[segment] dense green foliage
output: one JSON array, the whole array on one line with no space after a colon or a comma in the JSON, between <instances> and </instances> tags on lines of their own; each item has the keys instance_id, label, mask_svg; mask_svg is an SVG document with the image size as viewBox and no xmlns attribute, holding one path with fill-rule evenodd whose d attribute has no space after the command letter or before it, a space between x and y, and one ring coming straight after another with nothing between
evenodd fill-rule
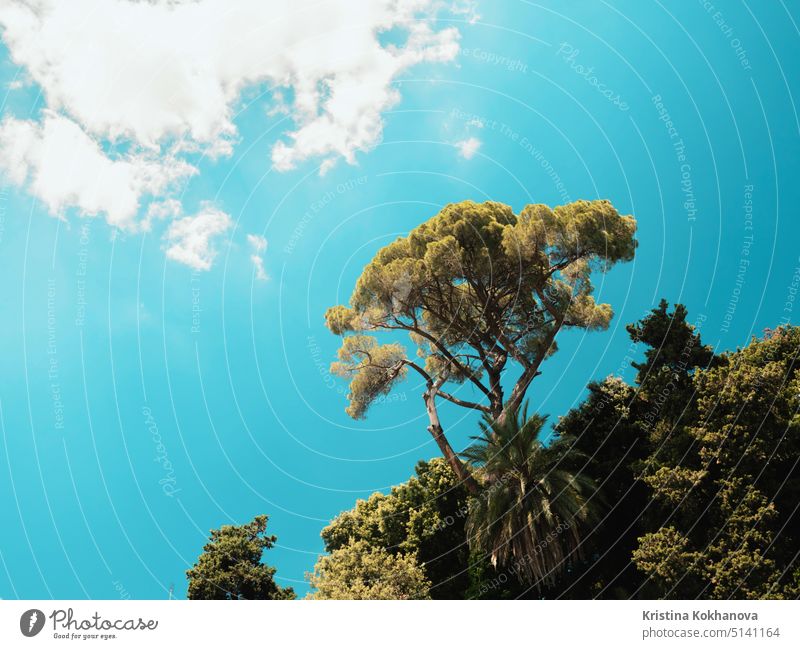
<instances>
[{"instance_id":1,"label":"dense green foliage","mask_svg":"<svg viewBox=\"0 0 800 649\"><path fill-rule=\"evenodd\" d=\"M674 439L662 433L658 438L661 448L654 450L640 477L650 488L659 510L658 529L645 532L634 555L634 562L652 581L660 597L756 598L796 596L798 586L792 565L798 550L798 461L800 457L800 378L796 362L800 344L800 328L780 328L737 352L723 355L716 367L696 373L689 417L681 417L674 423Z\"/></svg>"},{"instance_id":2,"label":"dense green foliage","mask_svg":"<svg viewBox=\"0 0 800 649\"><path fill-rule=\"evenodd\" d=\"M416 468L416 475L407 482L391 489L389 494L375 493L366 500L359 500L354 509L342 513L321 532L326 551L331 553L361 542L391 554L416 557L431 585L430 594L435 599L459 598L468 586L468 562L469 554L464 529L467 507L467 493L445 461L439 457L428 462L420 462Z\"/></svg>"},{"instance_id":3,"label":"dense green foliage","mask_svg":"<svg viewBox=\"0 0 800 649\"><path fill-rule=\"evenodd\" d=\"M737 351L717 356L701 342L698 327L686 322L687 311L679 304L670 314L664 301L640 322L627 327L633 341L647 344L644 363L636 363L635 389L614 378L590 387L590 398L558 423L559 431L576 436L583 451L594 455L588 470L614 506L587 541L594 561L576 568L576 576L562 587L567 596L690 598L794 597L798 587L793 564L800 542L796 512L798 485L798 380L795 360L800 347L800 329L781 328Z\"/></svg>"},{"instance_id":4,"label":"dense green foliage","mask_svg":"<svg viewBox=\"0 0 800 649\"><path fill-rule=\"evenodd\" d=\"M641 516L646 515L648 498L646 486L637 480L635 467L649 452L649 443L638 417L641 402L637 398L636 390L617 377L610 377L601 382L590 384L586 401L560 419L555 428L559 434L575 439L575 448L589 458L581 473L595 482L601 506L598 518L583 537L582 558L574 557L567 572L552 591L554 595L576 598L600 597L607 598L628 597L642 580L630 560L632 551L636 547Z\"/></svg>"},{"instance_id":5,"label":"dense green foliage","mask_svg":"<svg viewBox=\"0 0 800 649\"><path fill-rule=\"evenodd\" d=\"M584 468L584 474L595 481L606 507L599 521L585 537L582 559L575 561L552 593L567 597L627 598L634 596L659 596L632 561L633 552L639 547L639 538L646 530L660 527L660 517L647 484L639 479L645 466L651 466L655 455L665 456L675 450L662 443L664 438L670 439L674 448L681 433L675 426L676 419L694 416L694 377L699 368L710 367L722 362L702 343L698 329L686 321L687 310L679 304L671 314L664 300L639 322L627 326L627 331L638 350L644 344L643 362L634 362L632 349L628 358L637 373L632 387L618 377L611 377L588 386L589 394L583 403L560 419L555 428L557 433L573 437L577 448L591 459Z\"/></svg>"},{"instance_id":6,"label":"dense green foliage","mask_svg":"<svg viewBox=\"0 0 800 649\"><path fill-rule=\"evenodd\" d=\"M296 596L291 588L281 588L273 581L276 569L261 563L263 551L272 547L277 537L266 535L268 517L260 514L252 522L238 526L226 525L217 530L211 530L210 539L195 565L186 572L189 582L187 598L208 600L225 599L292 599Z\"/></svg>"},{"instance_id":7,"label":"dense green foliage","mask_svg":"<svg viewBox=\"0 0 800 649\"><path fill-rule=\"evenodd\" d=\"M308 599L383 600L430 599L430 583L413 554L391 553L382 548L373 546L362 540L350 543L319 559L313 574L308 575L312 590Z\"/></svg>"},{"instance_id":8,"label":"dense green foliage","mask_svg":"<svg viewBox=\"0 0 800 649\"><path fill-rule=\"evenodd\" d=\"M421 548L419 528L408 523L416 518L454 522L450 525L434 526L437 552L459 547L458 561L441 562L435 575L427 573L434 594L438 584L447 583L446 596L460 598L560 597L575 598L793 598L800 596L800 571L794 566L800 545L800 470L800 421L799 328L781 327L739 350L718 355L700 341L701 318L692 326L680 304L671 313L665 301L627 331L645 359L632 363L637 372L632 386L615 376L590 385L587 399L555 424L556 441L543 445L537 441L543 417L506 419L485 430L478 444L466 453L481 490L476 494L448 491L445 482L421 480L422 474L386 495L377 494L339 516L323 534L328 551L357 542L410 556ZM460 494L431 514L429 504L440 502L442 491ZM439 459L438 470L457 486L456 478ZM585 504L597 515L586 524L583 519ZM542 487L534 499L527 495L532 482ZM550 500L553 494L565 495L564 506Z\"/></svg>"}]
</instances>

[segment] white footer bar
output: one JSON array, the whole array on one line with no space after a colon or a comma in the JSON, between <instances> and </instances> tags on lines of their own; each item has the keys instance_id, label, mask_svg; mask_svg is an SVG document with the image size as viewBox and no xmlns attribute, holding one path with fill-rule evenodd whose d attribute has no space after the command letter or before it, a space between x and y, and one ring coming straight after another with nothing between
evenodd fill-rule
<instances>
[{"instance_id":1,"label":"white footer bar","mask_svg":"<svg viewBox=\"0 0 800 649\"><path fill-rule=\"evenodd\" d=\"M660 602L654 601L496 601L442 602L342 602L282 601L278 602L99 601L5 601L0 601L0 647L93 646L97 643L113 647L229 647L244 642L266 647L280 642L295 647L338 647L380 649L467 646L495 647L510 646L629 647L701 646L748 647L799 647L798 623L800 603L789 601Z\"/></svg>"}]
</instances>

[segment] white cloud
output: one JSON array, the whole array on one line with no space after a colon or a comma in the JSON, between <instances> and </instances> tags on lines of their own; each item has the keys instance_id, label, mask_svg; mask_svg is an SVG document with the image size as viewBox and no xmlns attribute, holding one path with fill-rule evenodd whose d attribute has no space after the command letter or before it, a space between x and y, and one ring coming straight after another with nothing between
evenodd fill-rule
<instances>
[{"instance_id":1,"label":"white cloud","mask_svg":"<svg viewBox=\"0 0 800 649\"><path fill-rule=\"evenodd\" d=\"M255 252L262 253L266 251L268 243L266 239L262 236L253 234L248 234L246 239Z\"/></svg>"},{"instance_id":2,"label":"white cloud","mask_svg":"<svg viewBox=\"0 0 800 649\"><path fill-rule=\"evenodd\" d=\"M458 51L458 33L453 27L435 33L427 22L409 24L409 36L406 48L381 48L373 33L368 34L362 44L350 44L346 51L344 64L337 70L330 70L320 76L308 95L301 94L299 128L289 133L289 142L279 141L272 150L272 162L278 170L291 169L298 162L310 157L331 156L323 164L323 172L330 167L330 161L340 157L354 164L356 151L367 151L380 140L383 125L381 113L397 103L400 98L399 92L392 86L392 81L398 73L412 65L426 60L441 61L453 60ZM346 32L325 34L331 49L341 48L352 36ZM359 11L363 4L348 2L348 6ZM324 93L319 93L319 83L323 86ZM308 101L308 111L303 109Z\"/></svg>"},{"instance_id":3,"label":"white cloud","mask_svg":"<svg viewBox=\"0 0 800 649\"><path fill-rule=\"evenodd\" d=\"M470 137L455 143L460 156L468 160L472 158L478 151L481 145L481 141L474 137Z\"/></svg>"},{"instance_id":4,"label":"white cloud","mask_svg":"<svg viewBox=\"0 0 800 649\"><path fill-rule=\"evenodd\" d=\"M196 173L196 169L187 163L170 155L158 156L142 152L112 159L73 121L50 110L45 110L41 121L19 120L9 117L0 122L0 164L12 181L18 184L27 184L30 192L45 203L53 214L60 214L64 208L75 207L84 215L96 215L104 213L109 223L120 228L131 228L137 214L141 196L161 194L177 181Z\"/></svg>"},{"instance_id":5,"label":"white cloud","mask_svg":"<svg viewBox=\"0 0 800 649\"><path fill-rule=\"evenodd\" d=\"M266 239L262 236L253 234L247 234L247 240L253 251L250 257L250 259L254 265L257 279L264 282L268 277L264 268L264 264L263 253L266 251L268 243Z\"/></svg>"},{"instance_id":6,"label":"white cloud","mask_svg":"<svg viewBox=\"0 0 800 649\"><path fill-rule=\"evenodd\" d=\"M256 274L256 278L261 281L266 281L268 277L264 268L264 261L262 257L253 253L250 258L254 265Z\"/></svg>"},{"instance_id":7,"label":"white cloud","mask_svg":"<svg viewBox=\"0 0 800 649\"><path fill-rule=\"evenodd\" d=\"M170 198L159 202L153 202L149 205L144 219L141 225L142 230L149 231L153 220L163 220L179 216L182 212L182 206L179 200Z\"/></svg>"},{"instance_id":8,"label":"white cloud","mask_svg":"<svg viewBox=\"0 0 800 649\"><path fill-rule=\"evenodd\" d=\"M231 154L239 134L232 120L243 89L264 86L275 90L273 110L289 110L289 130L272 146L271 159L277 170L287 170L310 158L322 158L323 173L340 158L354 164L356 153L374 148L383 133L382 113L401 98L392 83L406 68L424 61L451 61L457 55L459 34L454 27L435 28L435 18L444 5L440 0L295 0L290 3L272 3L261 0L148 0L0 0L0 28L11 57L43 91L47 108L40 122L6 119L0 132L0 147L12 157L0 159L0 165L15 182L29 182L31 190L54 214L72 205L87 214L105 214L114 225L136 228L135 216L148 195L161 199L171 183L196 172L180 155L197 152L212 157ZM403 44L382 45L379 34L394 28L408 32ZM466 14L473 3L456 2L453 11ZM110 153L116 144L128 153L122 156Z\"/></svg>"},{"instance_id":9,"label":"white cloud","mask_svg":"<svg viewBox=\"0 0 800 649\"><path fill-rule=\"evenodd\" d=\"M477 0L455 0L451 6L451 10L454 14L466 17L467 21L471 24L475 24L481 17L477 12Z\"/></svg>"},{"instance_id":10,"label":"white cloud","mask_svg":"<svg viewBox=\"0 0 800 649\"><path fill-rule=\"evenodd\" d=\"M213 239L225 233L230 227L232 222L229 216L225 213L206 202L201 205L201 209L197 214L176 219L170 225L165 235L165 239L168 245L166 252L167 257L197 270L208 270L211 266L217 252L213 246Z\"/></svg>"}]
</instances>

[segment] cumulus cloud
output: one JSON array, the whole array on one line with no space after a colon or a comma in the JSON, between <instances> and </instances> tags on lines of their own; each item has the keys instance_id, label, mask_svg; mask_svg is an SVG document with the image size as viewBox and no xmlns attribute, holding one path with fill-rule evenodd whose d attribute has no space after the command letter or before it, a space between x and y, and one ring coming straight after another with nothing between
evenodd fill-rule
<instances>
[{"instance_id":1,"label":"cumulus cloud","mask_svg":"<svg viewBox=\"0 0 800 649\"><path fill-rule=\"evenodd\" d=\"M123 228L131 226L137 214L142 194L157 195L165 191L177 181L197 173L196 169L189 164L170 155L156 156L146 153L129 154L112 159L106 155L96 141L87 135L76 122L49 110L45 110L41 121L19 120L9 117L0 122L0 162L11 180L18 184L27 184L30 192L42 201L53 214L60 214L64 208L75 207L84 215L104 214L110 224Z\"/></svg>"},{"instance_id":2,"label":"cumulus cloud","mask_svg":"<svg viewBox=\"0 0 800 649\"><path fill-rule=\"evenodd\" d=\"M460 156L468 160L472 158L477 152L481 145L481 141L474 137L470 137L455 143L456 147Z\"/></svg>"},{"instance_id":3,"label":"cumulus cloud","mask_svg":"<svg viewBox=\"0 0 800 649\"><path fill-rule=\"evenodd\" d=\"M255 268L256 278L261 281L269 279L265 271L263 255L267 248L268 242L263 236L252 234L247 234L247 240L253 252L250 257Z\"/></svg>"},{"instance_id":4,"label":"cumulus cloud","mask_svg":"<svg viewBox=\"0 0 800 649\"><path fill-rule=\"evenodd\" d=\"M217 253L213 245L214 239L223 234L230 228L232 222L229 215L206 202L201 205L201 209L197 214L180 218L171 222L164 237L167 243L166 253L167 257L197 270L209 270Z\"/></svg>"},{"instance_id":5,"label":"cumulus cloud","mask_svg":"<svg viewBox=\"0 0 800 649\"><path fill-rule=\"evenodd\" d=\"M72 206L87 214L104 214L112 224L130 229L148 227L153 218L137 223L136 216L147 199L162 200L172 184L197 172L184 156L195 152L212 157L230 155L239 137L233 119L242 91L248 87L272 89L274 110L288 110L290 127L271 145L270 162L279 170L287 170L308 159L321 157L323 172L340 159L353 163L358 152L368 151L379 142L383 128L382 113L401 98L392 83L406 68L425 61L450 61L457 55L459 34L454 27L435 28L435 19L444 4L439 0L295 0L290 3L270 3L259 0L148 0L0 0L2 36L13 60L42 89L47 107L39 121L6 119L0 128L0 165L15 182L26 183L54 214ZM405 34L384 44L380 36L391 30ZM472 3L458 2L450 9L463 14Z\"/></svg>"}]
</instances>

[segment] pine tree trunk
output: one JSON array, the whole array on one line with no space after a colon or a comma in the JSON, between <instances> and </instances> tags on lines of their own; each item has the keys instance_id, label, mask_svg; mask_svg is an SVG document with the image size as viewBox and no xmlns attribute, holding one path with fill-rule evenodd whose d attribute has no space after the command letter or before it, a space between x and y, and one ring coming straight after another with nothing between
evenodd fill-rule
<instances>
[{"instance_id":1,"label":"pine tree trunk","mask_svg":"<svg viewBox=\"0 0 800 649\"><path fill-rule=\"evenodd\" d=\"M423 395L430 422L430 424L427 429L434 438L442 453L461 483L467 488L470 493L474 495L478 493L478 484L467 468L454 451L446 437L441 426L438 415L435 402L436 390L432 385Z\"/></svg>"}]
</instances>

